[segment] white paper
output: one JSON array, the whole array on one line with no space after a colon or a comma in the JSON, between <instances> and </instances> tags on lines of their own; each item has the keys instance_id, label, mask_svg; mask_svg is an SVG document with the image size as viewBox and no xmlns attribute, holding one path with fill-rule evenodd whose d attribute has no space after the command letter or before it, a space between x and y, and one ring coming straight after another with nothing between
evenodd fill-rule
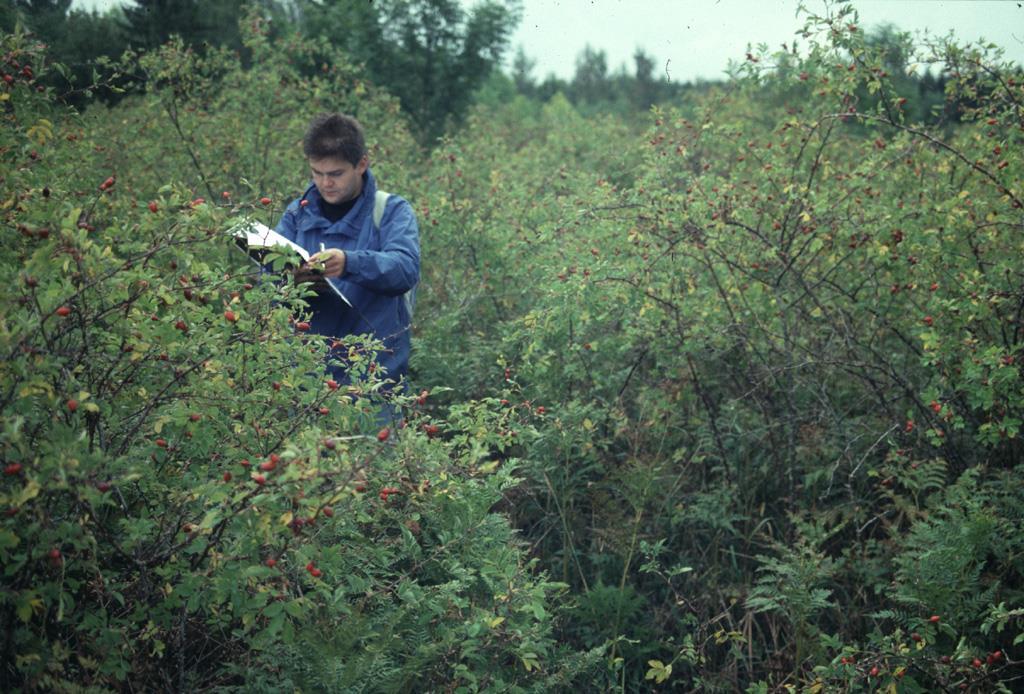
<instances>
[{"instance_id":1,"label":"white paper","mask_svg":"<svg viewBox=\"0 0 1024 694\"><path fill-rule=\"evenodd\" d=\"M310 254L302 247L278 233L273 229L257 221L252 221L235 227L233 232L236 237L243 239L248 247L269 248L279 245L285 246L299 254L304 261L309 261Z\"/></svg>"},{"instance_id":2,"label":"white paper","mask_svg":"<svg viewBox=\"0 0 1024 694\"><path fill-rule=\"evenodd\" d=\"M304 248L283 236L271 228L257 221L249 221L232 228L230 233L245 244L247 248L270 249L276 246L283 246L297 253L305 263L309 261L310 255ZM347 306L352 307L351 303L334 282L327 278L323 279L331 289Z\"/></svg>"}]
</instances>

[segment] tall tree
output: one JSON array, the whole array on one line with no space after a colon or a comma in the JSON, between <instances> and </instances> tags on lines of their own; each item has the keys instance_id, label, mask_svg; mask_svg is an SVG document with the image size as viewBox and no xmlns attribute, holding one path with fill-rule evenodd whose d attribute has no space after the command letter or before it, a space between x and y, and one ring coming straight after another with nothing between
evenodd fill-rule
<instances>
[{"instance_id":1,"label":"tall tree","mask_svg":"<svg viewBox=\"0 0 1024 694\"><path fill-rule=\"evenodd\" d=\"M635 71L633 89L633 98L634 106L645 110L649 108L659 100L660 92L660 84L654 77L654 58L646 53L642 48L638 48L635 52L633 57L635 66Z\"/></svg>"},{"instance_id":2,"label":"tall tree","mask_svg":"<svg viewBox=\"0 0 1024 694\"><path fill-rule=\"evenodd\" d=\"M527 96L532 96L536 90L536 85L531 74L536 65L536 60L529 58L526 54L522 46L518 46L512 65L512 78L518 92Z\"/></svg>"},{"instance_id":3,"label":"tall tree","mask_svg":"<svg viewBox=\"0 0 1024 694\"><path fill-rule=\"evenodd\" d=\"M362 63L369 69L373 69L389 52L384 43L379 5L365 0L296 0L293 5L296 11L295 20L304 36L322 37L351 57L354 62Z\"/></svg>"},{"instance_id":4,"label":"tall tree","mask_svg":"<svg viewBox=\"0 0 1024 694\"><path fill-rule=\"evenodd\" d=\"M54 38L62 31L64 21L73 0L7 0L0 5L0 29L7 32L12 31L19 20L48 43L52 43Z\"/></svg>"},{"instance_id":5,"label":"tall tree","mask_svg":"<svg viewBox=\"0 0 1024 694\"><path fill-rule=\"evenodd\" d=\"M471 102L473 93L500 64L520 15L519 1L503 3L496 0L486 0L465 11L458 0L386 0L380 4L383 35L388 44L380 60L369 64L371 73L400 98L424 140L431 141L442 133L448 120L459 121Z\"/></svg>"},{"instance_id":6,"label":"tall tree","mask_svg":"<svg viewBox=\"0 0 1024 694\"><path fill-rule=\"evenodd\" d=\"M54 88L64 101L79 108L86 104L91 94L98 94L106 100L117 98L109 83L100 87L93 83L109 78L101 64L101 58L117 58L128 44L119 20L119 9L113 9L103 14L71 7L72 0L15 0L0 3L0 30L11 32L19 25L41 39L47 46L47 57L64 66L63 70L46 73L39 78L40 83Z\"/></svg>"},{"instance_id":7,"label":"tall tree","mask_svg":"<svg viewBox=\"0 0 1024 694\"><path fill-rule=\"evenodd\" d=\"M574 76L571 85L571 94L574 101L582 101L592 103L610 100L610 85L606 51L591 47L588 43L577 57Z\"/></svg>"},{"instance_id":8,"label":"tall tree","mask_svg":"<svg viewBox=\"0 0 1024 694\"><path fill-rule=\"evenodd\" d=\"M194 46L227 46L237 49L243 47L238 21L243 15L247 6L256 5L281 17L281 4L272 0L133 0L133 4L124 7L125 22L133 44L143 47L155 47L165 42L173 35L181 36L187 44Z\"/></svg>"}]
</instances>

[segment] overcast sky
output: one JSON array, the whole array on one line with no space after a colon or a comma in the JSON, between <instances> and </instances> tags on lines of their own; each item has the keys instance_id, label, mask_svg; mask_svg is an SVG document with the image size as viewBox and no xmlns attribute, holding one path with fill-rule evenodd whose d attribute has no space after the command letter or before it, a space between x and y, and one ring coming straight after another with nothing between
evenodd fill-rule
<instances>
[{"instance_id":1,"label":"overcast sky","mask_svg":"<svg viewBox=\"0 0 1024 694\"><path fill-rule=\"evenodd\" d=\"M566 79L573 77L576 58L586 45L606 51L611 71L624 64L632 72L634 51L640 47L657 60L660 75L679 82L721 78L729 60L742 60L748 44L766 43L772 50L794 39L794 33L803 27L803 15L797 17L798 0L522 0L524 14L512 41L513 52L519 45L536 63L532 76L539 81L551 73ZM1024 65L1024 0L859 0L854 3L864 29L889 22L904 30L942 36L951 31L962 41L983 38L1004 48L1008 58ZM116 0L75 0L76 7L102 7L118 4ZM809 9L822 13L826 4L822 0L804 0ZM465 6L473 6L473 0L461 0Z\"/></svg>"}]
</instances>

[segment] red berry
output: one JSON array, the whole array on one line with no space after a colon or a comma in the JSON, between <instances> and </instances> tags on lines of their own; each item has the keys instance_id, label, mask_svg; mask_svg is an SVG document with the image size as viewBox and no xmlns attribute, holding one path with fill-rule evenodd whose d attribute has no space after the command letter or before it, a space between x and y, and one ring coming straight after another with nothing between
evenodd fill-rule
<instances>
[{"instance_id":1,"label":"red berry","mask_svg":"<svg viewBox=\"0 0 1024 694\"><path fill-rule=\"evenodd\" d=\"M329 408L325 407L320 407L319 409L319 413L324 416L328 414L330 412Z\"/></svg>"},{"instance_id":2,"label":"red berry","mask_svg":"<svg viewBox=\"0 0 1024 694\"><path fill-rule=\"evenodd\" d=\"M16 475L21 472L23 466L19 463L11 463L6 465L4 469L4 474L11 476Z\"/></svg>"},{"instance_id":3,"label":"red berry","mask_svg":"<svg viewBox=\"0 0 1024 694\"><path fill-rule=\"evenodd\" d=\"M296 330L303 332L307 331L311 328L309 322L304 321L300 322L297 322L295 325Z\"/></svg>"},{"instance_id":4,"label":"red berry","mask_svg":"<svg viewBox=\"0 0 1024 694\"><path fill-rule=\"evenodd\" d=\"M930 316L925 316L922 320L923 323L928 326L932 326L933 324L933 318Z\"/></svg>"},{"instance_id":5,"label":"red berry","mask_svg":"<svg viewBox=\"0 0 1024 694\"><path fill-rule=\"evenodd\" d=\"M337 390L339 386L338 382L333 379L328 379L326 382L327 387L332 391Z\"/></svg>"},{"instance_id":6,"label":"red berry","mask_svg":"<svg viewBox=\"0 0 1024 694\"><path fill-rule=\"evenodd\" d=\"M230 322L237 322L237 316L234 312L230 310L225 310L224 315L225 319Z\"/></svg>"},{"instance_id":7,"label":"red berry","mask_svg":"<svg viewBox=\"0 0 1024 694\"><path fill-rule=\"evenodd\" d=\"M272 558L267 558L264 562L266 566L270 568L274 568L276 565L276 559Z\"/></svg>"},{"instance_id":8,"label":"red berry","mask_svg":"<svg viewBox=\"0 0 1024 694\"><path fill-rule=\"evenodd\" d=\"M205 203L205 199L201 197L194 199L191 203L191 207L194 208L199 206Z\"/></svg>"},{"instance_id":9,"label":"red berry","mask_svg":"<svg viewBox=\"0 0 1024 694\"><path fill-rule=\"evenodd\" d=\"M439 428L434 424L424 424L423 429L429 438L433 438L438 434Z\"/></svg>"},{"instance_id":10,"label":"red berry","mask_svg":"<svg viewBox=\"0 0 1024 694\"><path fill-rule=\"evenodd\" d=\"M318 568L313 568L310 572L311 576L315 577L313 578L318 578L322 575L322 571Z\"/></svg>"},{"instance_id":11,"label":"red berry","mask_svg":"<svg viewBox=\"0 0 1024 694\"><path fill-rule=\"evenodd\" d=\"M876 666L874 666L870 669L869 674L870 676L874 677L878 676L879 672L879 668Z\"/></svg>"},{"instance_id":12,"label":"red berry","mask_svg":"<svg viewBox=\"0 0 1024 694\"><path fill-rule=\"evenodd\" d=\"M230 198L231 195L230 192L226 190L222 192L222 198L226 200Z\"/></svg>"},{"instance_id":13,"label":"red berry","mask_svg":"<svg viewBox=\"0 0 1024 694\"><path fill-rule=\"evenodd\" d=\"M273 471L276 467L276 462L272 460L268 460L260 464L259 468L263 471Z\"/></svg>"},{"instance_id":14,"label":"red berry","mask_svg":"<svg viewBox=\"0 0 1024 694\"><path fill-rule=\"evenodd\" d=\"M187 324L182 320L178 320L175 324L175 328L183 332L187 332L188 328Z\"/></svg>"},{"instance_id":15,"label":"red berry","mask_svg":"<svg viewBox=\"0 0 1024 694\"><path fill-rule=\"evenodd\" d=\"M385 427L378 432L377 437L378 441L382 442L386 441L389 437L390 431L388 427Z\"/></svg>"},{"instance_id":16,"label":"red berry","mask_svg":"<svg viewBox=\"0 0 1024 694\"><path fill-rule=\"evenodd\" d=\"M916 632L912 632L914 633L911 633L911 639L916 642L921 642L922 638L920 634Z\"/></svg>"},{"instance_id":17,"label":"red berry","mask_svg":"<svg viewBox=\"0 0 1024 694\"><path fill-rule=\"evenodd\" d=\"M253 480L256 484L261 486L265 484L266 478L261 474L257 474L253 476Z\"/></svg>"},{"instance_id":18,"label":"red berry","mask_svg":"<svg viewBox=\"0 0 1024 694\"><path fill-rule=\"evenodd\" d=\"M158 204L154 201L150 201L148 204L148 208L152 213L156 213L160 210Z\"/></svg>"},{"instance_id":19,"label":"red berry","mask_svg":"<svg viewBox=\"0 0 1024 694\"><path fill-rule=\"evenodd\" d=\"M942 618L938 615L933 615L929 618L929 622L934 624L935 623L939 623L941 619Z\"/></svg>"},{"instance_id":20,"label":"red berry","mask_svg":"<svg viewBox=\"0 0 1024 694\"><path fill-rule=\"evenodd\" d=\"M322 513L328 518L333 517L334 513L332 508L329 506L327 506L322 509Z\"/></svg>"},{"instance_id":21,"label":"red berry","mask_svg":"<svg viewBox=\"0 0 1024 694\"><path fill-rule=\"evenodd\" d=\"M226 482L230 482L232 479L232 475L230 471L227 471L223 473L223 481Z\"/></svg>"},{"instance_id":22,"label":"red berry","mask_svg":"<svg viewBox=\"0 0 1024 694\"><path fill-rule=\"evenodd\" d=\"M155 445L158 447L163 448L167 448L168 444L168 443L165 439L161 438L157 438L155 441Z\"/></svg>"},{"instance_id":23,"label":"red berry","mask_svg":"<svg viewBox=\"0 0 1024 694\"><path fill-rule=\"evenodd\" d=\"M543 414L547 411L546 410L544 406L538 406L536 409L537 414Z\"/></svg>"},{"instance_id":24,"label":"red berry","mask_svg":"<svg viewBox=\"0 0 1024 694\"><path fill-rule=\"evenodd\" d=\"M71 312L71 308L65 305L60 307L55 310L56 314L61 317L67 317Z\"/></svg>"},{"instance_id":25,"label":"red berry","mask_svg":"<svg viewBox=\"0 0 1024 694\"><path fill-rule=\"evenodd\" d=\"M69 399L66 404L67 408L70 412L75 412L77 409L79 404L77 400L73 399Z\"/></svg>"},{"instance_id":26,"label":"red berry","mask_svg":"<svg viewBox=\"0 0 1024 694\"><path fill-rule=\"evenodd\" d=\"M48 553L49 558L52 560L59 561L61 558L61 554L60 550L56 548L52 548Z\"/></svg>"},{"instance_id":27,"label":"red berry","mask_svg":"<svg viewBox=\"0 0 1024 694\"><path fill-rule=\"evenodd\" d=\"M973 667L978 668L980 668L983 664L983 662L977 657L973 659L972 663Z\"/></svg>"},{"instance_id":28,"label":"red berry","mask_svg":"<svg viewBox=\"0 0 1024 694\"><path fill-rule=\"evenodd\" d=\"M243 459L240 461L240 465L244 468L248 468L251 464L249 460L247 459Z\"/></svg>"},{"instance_id":29,"label":"red berry","mask_svg":"<svg viewBox=\"0 0 1024 694\"><path fill-rule=\"evenodd\" d=\"M105 493L110 490L111 486L109 482L104 481L97 483L96 487L101 493Z\"/></svg>"},{"instance_id":30,"label":"red berry","mask_svg":"<svg viewBox=\"0 0 1024 694\"><path fill-rule=\"evenodd\" d=\"M261 204L265 205L269 205L272 201L270 197L265 196L260 198L260 200Z\"/></svg>"},{"instance_id":31,"label":"red berry","mask_svg":"<svg viewBox=\"0 0 1024 694\"><path fill-rule=\"evenodd\" d=\"M282 385L278 382L272 382L272 389L275 391L280 391Z\"/></svg>"},{"instance_id":32,"label":"red berry","mask_svg":"<svg viewBox=\"0 0 1024 694\"><path fill-rule=\"evenodd\" d=\"M316 568L314 562L310 561L305 567L308 572L311 572Z\"/></svg>"}]
</instances>

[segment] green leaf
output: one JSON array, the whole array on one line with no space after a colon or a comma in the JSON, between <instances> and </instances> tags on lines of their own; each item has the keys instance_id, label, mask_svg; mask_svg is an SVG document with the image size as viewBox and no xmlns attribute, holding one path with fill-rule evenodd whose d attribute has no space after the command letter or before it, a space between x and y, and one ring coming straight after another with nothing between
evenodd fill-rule
<instances>
[{"instance_id":1,"label":"green leaf","mask_svg":"<svg viewBox=\"0 0 1024 694\"><path fill-rule=\"evenodd\" d=\"M13 532L5 529L6 530L0 530L0 549L9 549L18 545L21 539Z\"/></svg>"}]
</instances>

